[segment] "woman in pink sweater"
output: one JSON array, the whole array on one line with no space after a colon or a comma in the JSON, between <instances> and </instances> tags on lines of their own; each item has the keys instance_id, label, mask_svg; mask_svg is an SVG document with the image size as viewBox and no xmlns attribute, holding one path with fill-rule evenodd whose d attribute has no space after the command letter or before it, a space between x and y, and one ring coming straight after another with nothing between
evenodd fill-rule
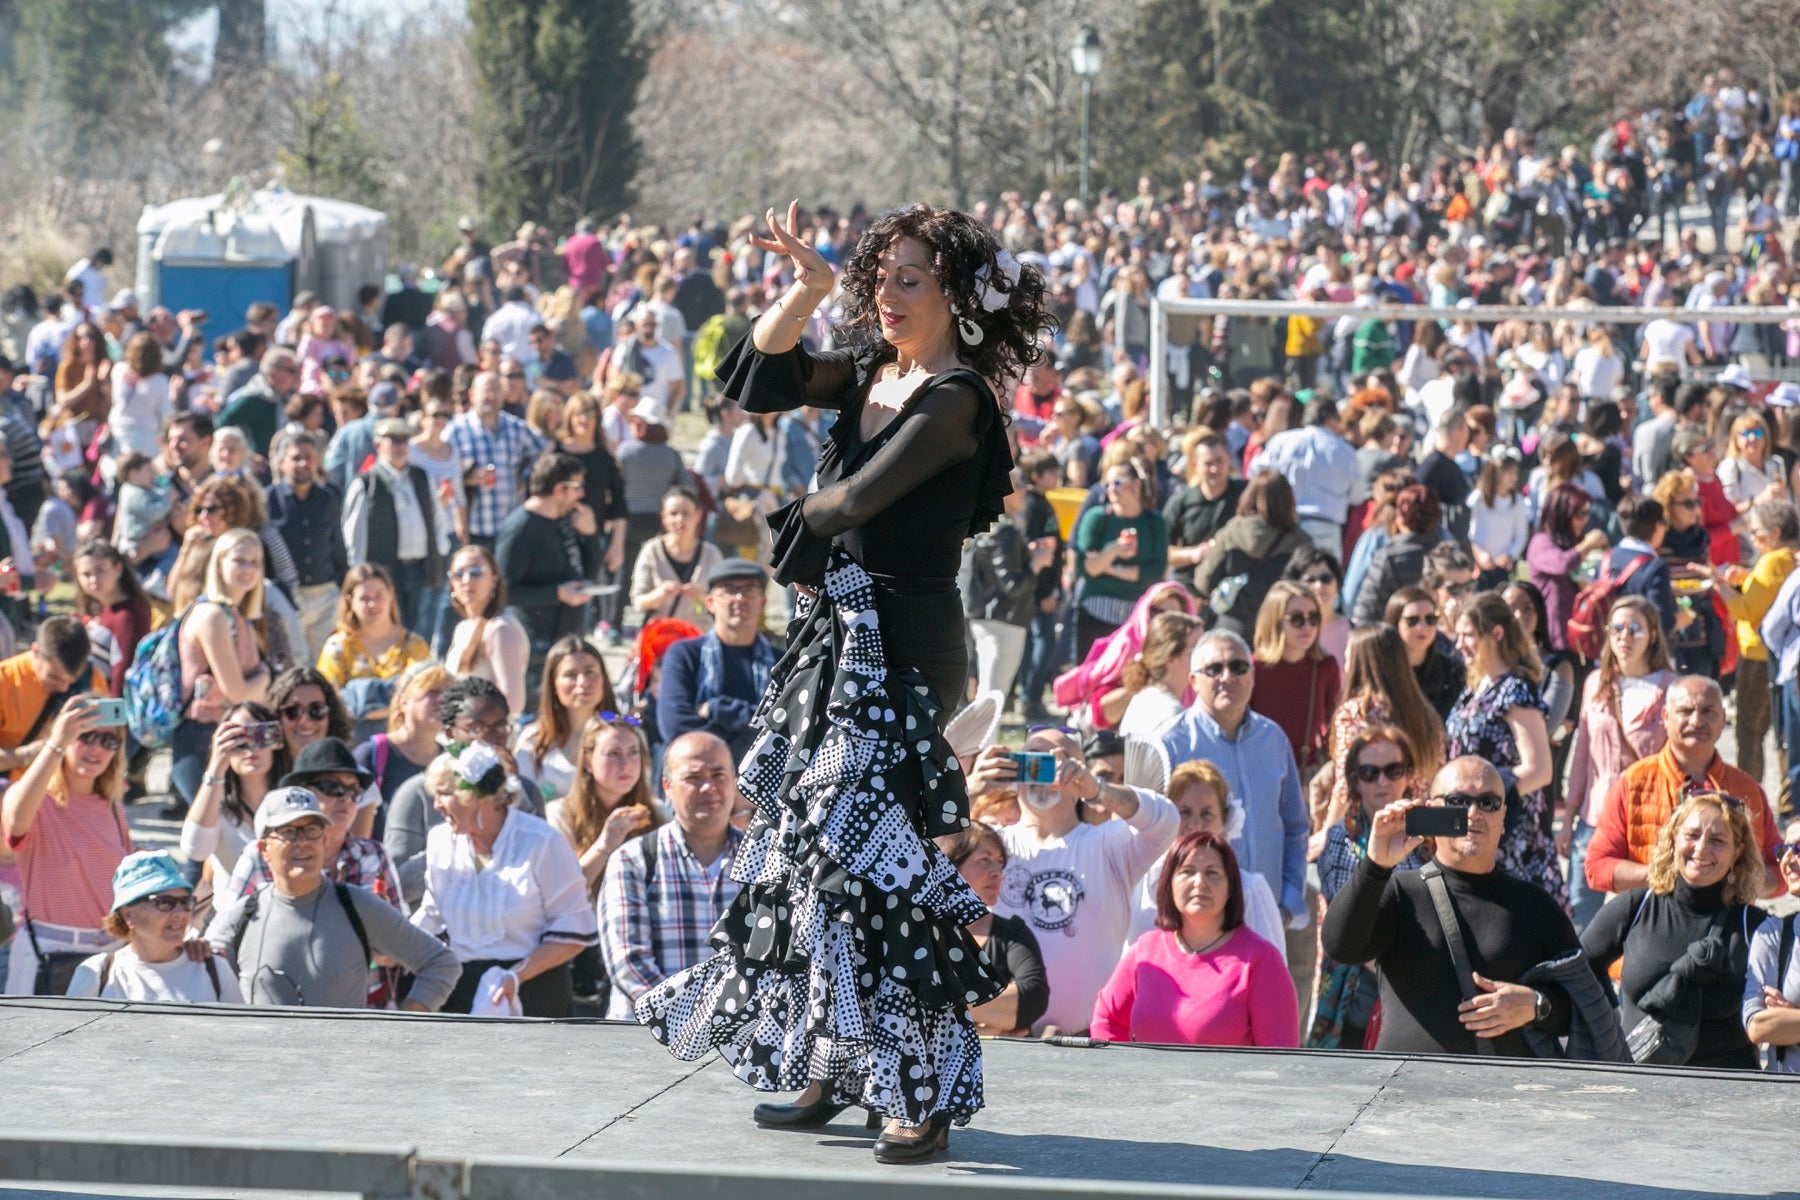
<instances>
[{"instance_id":1,"label":"woman in pink sweater","mask_svg":"<svg viewBox=\"0 0 1800 1200\"><path fill-rule=\"evenodd\" d=\"M1236 858L1227 840L1207 831L1185 836L1168 854L1156 888L1157 927L1129 946L1096 1001L1089 1033L1095 1038L1111 1041L1224 1046L1298 1047L1297 997L1281 952L1244 925L1244 904Z\"/></svg>"}]
</instances>

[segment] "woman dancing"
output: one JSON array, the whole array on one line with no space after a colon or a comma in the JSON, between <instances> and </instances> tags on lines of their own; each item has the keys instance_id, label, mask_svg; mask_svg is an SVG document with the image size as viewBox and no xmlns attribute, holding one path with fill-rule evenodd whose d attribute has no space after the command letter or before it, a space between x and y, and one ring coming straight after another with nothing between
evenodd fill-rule
<instances>
[{"instance_id":1,"label":"woman dancing","mask_svg":"<svg viewBox=\"0 0 1800 1200\"><path fill-rule=\"evenodd\" d=\"M740 788L756 810L732 869L745 886L713 932L716 954L641 998L636 1013L677 1056L693 1060L717 1048L744 1081L766 1092L805 1089L797 1104L759 1104L754 1117L764 1127L818 1128L854 1104L888 1120L874 1150L879 1162L918 1162L947 1146L949 1125L966 1123L983 1104L980 1045L967 1011L1000 991L966 927L986 910L932 839L968 826L965 783L940 729L961 699L967 676L961 601L954 585L962 541L1000 517L1012 461L993 382L1013 377L1039 356L1038 335L1050 326L1041 275L1003 253L992 232L958 212L918 205L878 219L863 236L841 279L846 330L866 348L812 354L797 344L803 327L834 286L829 266L800 236L795 205L755 245L790 258L796 282L720 364L721 391L753 413L812 405L840 413L818 457L819 490L770 513L775 577L806 592L756 717L760 735L740 766Z\"/></svg>"}]
</instances>

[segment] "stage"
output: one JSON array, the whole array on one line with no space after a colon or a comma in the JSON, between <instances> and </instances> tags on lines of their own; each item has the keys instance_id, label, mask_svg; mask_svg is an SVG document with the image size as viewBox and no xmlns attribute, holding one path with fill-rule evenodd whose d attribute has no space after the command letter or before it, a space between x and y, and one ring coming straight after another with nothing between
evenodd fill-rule
<instances>
[{"instance_id":1,"label":"stage","mask_svg":"<svg viewBox=\"0 0 1800 1200\"><path fill-rule=\"evenodd\" d=\"M858 1175L874 1181L1028 1178L1411 1195L1656 1200L1690 1197L1800 1195L1800 1092L1794 1079L1720 1073L1338 1054L989 1043L986 1109L969 1128L954 1131L950 1153L923 1167L882 1167L871 1161L859 1111L816 1133L758 1131L748 1119L755 1097L718 1061L678 1063L636 1027L246 1009L184 1009L0 998L0 1104L5 1129L73 1137L216 1138L283 1144L412 1146L432 1156L490 1155L728 1170L743 1168ZM45 1192L94 1195L103 1189L41 1184Z\"/></svg>"}]
</instances>

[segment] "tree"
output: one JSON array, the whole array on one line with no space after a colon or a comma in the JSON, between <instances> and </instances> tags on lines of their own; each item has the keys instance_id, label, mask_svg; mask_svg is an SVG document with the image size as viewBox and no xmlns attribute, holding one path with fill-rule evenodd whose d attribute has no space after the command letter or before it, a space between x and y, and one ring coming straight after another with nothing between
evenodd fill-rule
<instances>
[{"instance_id":1,"label":"tree","mask_svg":"<svg viewBox=\"0 0 1800 1200\"><path fill-rule=\"evenodd\" d=\"M159 71L168 69L171 53L165 39L170 29L204 5L202 0L14 0L18 31L14 62L24 67L22 93L40 92L71 124L79 144L91 142L111 115L130 102L114 84L144 61Z\"/></svg>"},{"instance_id":2,"label":"tree","mask_svg":"<svg viewBox=\"0 0 1800 1200\"><path fill-rule=\"evenodd\" d=\"M510 229L524 217L564 227L585 213L611 214L628 206L640 152L630 121L645 69L646 51L635 41L631 0L468 0L469 40L480 98L477 129L483 160L478 186L491 228Z\"/></svg>"},{"instance_id":3,"label":"tree","mask_svg":"<svg viewBox=\"0 0 1800 1200\"><path fill-rule=\"evenodd\" d=\"M1609 115L1633 109L1667 109L1681 105L1697 88L1704 74L1722 66L1734 67L1742 84L1756 87L1767 97L1780 97L1800 87L1800 8L1790 0L1711 0L1703 4L1688 4L1675 0L1604 0L1590 27L1593 31L1573 46L1569 66L1577 95L1604 106Z\"/></svg>"},{"instance_id":4,"label":"tree","mask_svg":"<svg viewBox=\"0 0 1800 1200\"><path fill-rule=\"evenodd\" d=\"M217 0L218 28L214 52L214 72L238 72L259 67L266 61L267 39L268 34L266 0Z\"/></svg>"}]
</instances>

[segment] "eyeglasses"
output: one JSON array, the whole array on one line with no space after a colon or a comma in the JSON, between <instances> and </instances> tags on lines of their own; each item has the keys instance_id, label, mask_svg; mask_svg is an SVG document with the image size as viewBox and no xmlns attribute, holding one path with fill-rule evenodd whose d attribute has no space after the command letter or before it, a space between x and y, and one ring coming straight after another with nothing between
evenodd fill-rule
<instances>
[{"instance_id":1,"label":"eyeglasses","mask_svg":"<svg viewBox=\"0 0 1800 1200\"><path fill-rule=\"evenodd\" d=\"M1610 626L1611 633L1615 635L1624 635L1635 638L1643 636L1646 631L1642 623L1634 621L1614 622Z\"/></svg>"},{"instance_id":2,"label":"eyeglasses","mask_svg":"<svg viewBox=\"0 0 1800 1200\"><path fill-rule=\"evenodd\" d=\"M363 789L355 784L346 784L332 780L314 780L305 785L307 790L314 791L325 797L332 799L342 799L360 795Z\"/></svg>"},{"instance_id":3,"label":"eyeglasses","mask_svg":"<svg viewBox=\"0 0 1800 1200\"><path fill-rule=\"evenodd\" d=\"M1227 672L1236 677L1241 677L1249 673L1252 667L1252 662L1239 658L1234 658L1226 661L1204 664L1197 668L1199 674L1213 680L1222 679Z\"/></svg>"},{"instance_id":4,"label":"eyeglasses","mask_svg":"<svg viewBox=\"0 0 1800 1200\"><path fill-rule=\"evenodd\" d=\"M640 727L641 723L639 718L630 714L622 714L606 710L600 710L595 715L597 719L604 723L611 724L622 724L634 728Z\"/></svg>"},{"instance_id":5,"label":"eyeglasses","mask_svg":"<svg viewBox=\"0 0 1800 1200\"><path fill-rule=\"evenodd\" d=\"M81 744L109 751L117 751L123 743L122 737L119 733L108 730L96 730L81 733L77 739Z\"/></svg>"},{"instance_id":6,"label":"eyeglasses","mask_svg":"<svg viewBox=\"0 0 1800 1200\"><path fill-rule=\"evenodd\" d=\"M1453 597L1460 597L1468 595L1474 591L1475 585L1474 581L1467 581L1459 583L1444 583L1438 586L1446 594Z\"/></svg>"},{"instance_id":7,"label":"eyeglasses","mask_svg":"<svg viewBox=\"0 0 1800 1200\"><path fill-rule=\"evenodd\" d=\"M510 730L508 721L502 721L490 723L459 722L452 727L452 736L462 741L475 740L491 743L504 742Z\"/></svg>"},{"instance_id":8,"label":"eyeglasses","mask_svg":"<svg viewBox=\"0 0 1800 1200\"><path fill-rule=\"evenodd\" d=\"M453 419L453 413L443 410L428 410L423 414L427 419L434 420L449 420Z\"/></svg>"},{"instance_id":9,"label":"eyeglasses","mask_svg":"<svg viewBox=\"0 0 1800 1200\"><path fill-rule=\"evenodd\" d=\"M1322 614L1316 610L1306 613L1288 613L1285 617L1286 624L1296 629L1321 626L1322 622Z\"/></svg>"},{"instance_id":10,"label":"eyeglasses","mask_svg":"<svg viewBox=\"0 0 1800 1200\"><path fill-rule=\"evenodd\" d=\"M476 580L486 577L489 573L489 569L484 566L473 566L451 571L449 577L454 580Z\"/></svg>"},{"instance_id":11,"label":"eyeglasses","mask_svg":"<svg viewBox=\"0 0 1800 1200\"><path fill-rule=\"evenodd\" d=\"M1415 628L1422 625L1435 628L1439 622L1439 617L1437 613L1421 614L1406 614L1401 617L1402 624L1409 628Z\"/></svg>"},{"instance_id":12,"label":"eyeglasses","mask_svg":"<svg viewBox=\"0 0 1800 1200\"><path fill-rule=\"evenodd\" d=\"M308 842L322 840L326 828L322 822L310 820L270 830L265 836L269 839L284 843Z\"/></svg>"},{"instance_id":13,"label":"eyeglasses","mask_svg":"<svg viewBox=\"0 0 1800 1200\"><path fill-rule=\"evenodd\" d=\"M503 371L499 373L500 378L508 380L517 379L524 379L526 375L522 372L515 372Z\"/></svg>"},{"instance_id":14,"label":"eyeglasses","mask_svg":"<svg viewBox=\"0 0 1800 1200\"><path fill-rule=\"evenodd\" d=\"M1762 440L1765 436L1765 431L1759 428L1750 428L1740 432L1740 437L1755 440Z\"/></svg>"},{"instance_id":15,"label":"eyeglasses","mask_svg":"<svg viewBox=\"0 0 1800 1200\"><path fill-rule=\"evenodd\" d=\"M197 516L203 516L215 514L223 512L223 506L215 503L209 503L198 506L194 511Z\"/></svg>"},{"instance_id":16,"label":"eyeglasses","mask_svg":"<svg viewBox=\"0 0 1800 1200\"><path fill-rule=\"evenodd\" d=\"M282 719L292 722L305 718L314 721L325 721L331 716L331 707L323 701L308 704L290 703L282 706L277 712Z\"/></svg>"},{"instance_id":17,"label":"eyeglasses","mask_svg":"<svg viewBox=\"0 0 1800 1200\"><path fill-rule=\"evenodd\" d=\"M1081 737L1080 732L1075 728L1067 725L1044 723L1029 726L1027 730L1028 735L1046 732L1057 732L1073 737Z\"/></svg>"},{"instance_id":18,"label":"eyeglasses","mask_svg":"<svg viewBox=\"0 0 1800 1200\"><path fill-rule=\"evenodd\" d=\"M1330 586L1336 584L1336 578L1332 575L1328 574L1302 575L1300 582L1310 587Z\"/></svg>"},{"instance_id":19,"label":"eyeglasses","mask_svg":"<svg viewBox=\"0 0 1800 1200\"><path fill-rule=\"evenodd\" d=\"M1505 796L1499 793L1487 792L1473 794L1458 792L1452 792L1431 797L1436 801L1448 806L1466 808L1473 806L1485 813L1498 813L1505 807Z\"/></svg>"},{"instance_id":20,"label":"eyeglasses","mask_svg":"<svg viewBox=\"0 0 1800 1200\"><path fill-rule=\"evenodd\" d=\"M195 907L195 898L190 894L158 894L143 898L135 903L148 905L165 914L177 912L192 912Z\"/></svg>"},{"instance_id":21,"label":"eyeglasses","mask_svg":"<svg viewBox=\"0 0 1800 1200\"><path fill-rule=\"evenodd\" d=\"M1773 848L1774 856L1778 861L1792 854L1800 853L1800 842L1779 842Z\"/></svg>"},{"instance_id":22,"label":"eyeglasses","mask_svg":"<svg viewBox=\"0 0 1800 1200\"><path fill-rule=\"evenodd\" d=\"M1136 481L1129 479L1114 479L1103 482L1103 488L1109 491L1118 489L1128 485Z\"/></svg>"},{"instance_id":23,"label":"eyeglasses","mask_svg":"<svg viewBox=\"0 0 1800 1200\"><path fill-rule=\"evenodd\" d=\"M1399 782L1409 777L1412 772L1411 765L1403 762L1396 762L1387 764L1358 764L1355 769L1356 778L1363 783L1372 783L1383 777L1392 782Z\"/></svg>"}]
</instances>

